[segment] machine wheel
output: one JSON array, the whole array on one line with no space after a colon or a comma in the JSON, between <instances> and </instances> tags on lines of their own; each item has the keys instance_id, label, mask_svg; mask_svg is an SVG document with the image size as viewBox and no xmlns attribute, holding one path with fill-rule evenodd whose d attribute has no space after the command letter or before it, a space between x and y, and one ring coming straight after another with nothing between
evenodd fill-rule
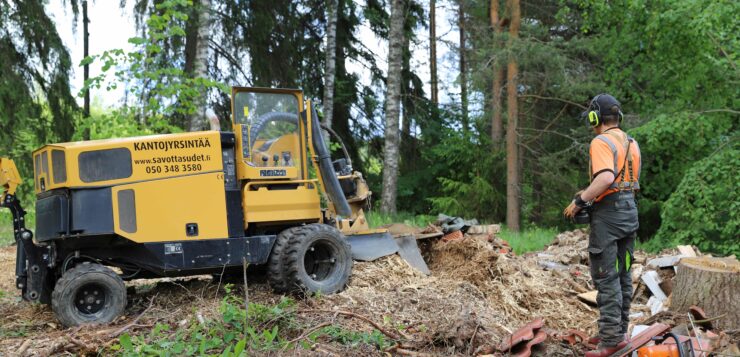
<instances>
[{"instance_id":1,"label":"machine wheel","mask_svg":"<svg viewBox=\"0 0 740 357\"><path fill-rule=\"evenodd\" d=\"M71 269L67 270L57 282L52 295L52 308L59 321L66 326L76 326L89 323L106 323L110 322L123 313L126 303L126 288L121 278L109 268L99 264L84 262Z\"/></svg>"},{"instance_id":2,"label":"machine wheel","mask_svg":"<svg viewBox=\"0 0 740 357\"><path fill-rule=\"evenodd\" d=\"M267 275L269 283L275 292L282 293L290 292L290 290L286 276L286 270L283 263L285 257L285 253L289 244L290 238L303 226L297 226L284 230L278 234L268 262L268 273Z\"/></svg>"},{"instance_id":3,"label":"machine wheel","mask_svg":"<svg viewBox=\"0 0 740 357\"><path fill-rule=\"evenodd\" d=\"M285 270L285 284L291 290L310 294L320 292L324 294L332 294L343 290L349 279L353 264L350 247L342 235L336 228L323 224L312 224L299 227L289 235L287 246L282 263Z\"/></svg>"}]
</instances>

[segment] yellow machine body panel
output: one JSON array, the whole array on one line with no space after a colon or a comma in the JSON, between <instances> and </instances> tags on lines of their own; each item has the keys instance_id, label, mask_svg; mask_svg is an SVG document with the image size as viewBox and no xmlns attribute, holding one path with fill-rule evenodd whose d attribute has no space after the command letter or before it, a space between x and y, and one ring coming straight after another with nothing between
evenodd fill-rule
<instances>
[{"instance_id":1,"label":"yellow machine body panel","mask_svg":"<svg viewBox=\"0 0 740 357\"><path fill-rule=\"evenodd\" d=\"M320 198L315 179L302 181L284 181L261 183L262 187L251 187L250 183L243 191L243 195L245 222L252 223L290 221L320 221L322 217ZM285 189L289 184L291 189Z\"/></svg>"},{"instance_id":2,"label":"yellow machine body panel","mask_svg":"<svg viewBox=\"0 0 740 357\"><path fill-rule=\"evenodd\" d=\"M113 212L115 233L136 242L143 243L170 241L212 239L228 238L226 204L225 200L223 175L219 173L208 173L180 177L163 180L156 180L115 186L112 191Z\"/></svg>"},{"instance_id":3,"label":"yellow machine body panel","mask_svg":"<svg viewBox=\"0 0 740 357\"><path fill-rule=\"evenodd\" d=\"M36 194L56 188L78 188L108 186L218 171L223 171L221 156L220 133L216 131L197 132L146 136L138 137L87 141L47 145L33 152Z\"/></svg>"}]
</instances>

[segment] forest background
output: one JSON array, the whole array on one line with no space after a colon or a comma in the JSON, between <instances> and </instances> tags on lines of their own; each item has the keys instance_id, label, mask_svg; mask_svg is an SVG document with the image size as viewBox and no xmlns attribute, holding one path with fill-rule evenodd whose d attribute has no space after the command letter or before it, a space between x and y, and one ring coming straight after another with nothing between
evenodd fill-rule
<instances>
[{"instance_id":1,"label":"forest background","mask_svg":"<svg viewBox=\"0 0 740 357\"><path fill-rule=\"evenodd\" d=\"M540 227L570 228L560 213L578 189L588 185L588 145L593 134L580 116L594 95L608 91L621 101L625 115L623 127L640 142L644 163L641 179L639 236L646 248L655 250L681 243L697 245L701 250L722 254L740 254L739 146L740 102L740 2L729 0L501 0L297 0L250 1L228 0L120 0L120 7L132 8L137 32L126 45L112 43L109 51L88 54L80 63L73 63L58 30L70 26L80 38L86 34L87 9L111 0L69 0L51 4L74 13L72 23L55 22L48 1L0 0L0 155L14 158L26 182L20 194L24 203L33 202L31 152L46 143L207 129L206 112L221 118L221 129L228 130L230 85L300 88L323 107L323 120L345 139L355 169L363 172L376 195L374 208L391 217L443 213L505 224L512 232ZM457 42L438 32L440 9L453 14ZM92 64L101 67L79 87L69 82L74 68ZM387 42L388 51L381 56L359 34L363 27ZM116 97L114 106L89 105L89 96ZM416 60L420 46L428 58L423 69ZM438 57L438 46L448 49L451 55ZM453 73L454 83L441 83Z\"/></svg>"}]
</instances>

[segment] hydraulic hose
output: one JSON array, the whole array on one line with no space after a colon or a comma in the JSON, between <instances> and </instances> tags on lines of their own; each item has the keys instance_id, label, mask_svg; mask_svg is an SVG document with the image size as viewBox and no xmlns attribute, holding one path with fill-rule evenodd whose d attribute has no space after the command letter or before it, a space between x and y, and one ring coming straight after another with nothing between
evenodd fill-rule
<instances>
[{"instance_id":1,"label":"hydraulic hose","mask_svg":"<svg viewBox=\"0 0 740 357\"><path fill-rule=\"evenodd\" d=\"M312 106L312 129L313 145L318 157L320 171L325 190L334 206L337 215L348 218L352 216L352 212L342 190L332 164L330 154L321 131L321 126L318 120L318 116L316 110Z\"/></svg>"}]
</instances>

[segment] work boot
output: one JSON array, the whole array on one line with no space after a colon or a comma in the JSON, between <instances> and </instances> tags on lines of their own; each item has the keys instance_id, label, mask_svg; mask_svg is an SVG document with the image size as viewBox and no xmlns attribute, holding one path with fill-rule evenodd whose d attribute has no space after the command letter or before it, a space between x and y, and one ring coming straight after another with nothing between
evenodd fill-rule
<instances>
[{"instance_id":1,"label":"work boot","mask_svg":"<svg viewBox=\"0 0 740 357\"><path fill-rule=\"evenodd\" d=\"M587 341L588 344L594 345L598 345L600 342L601 341L599 336L597 333L597 335L590 337ZM626 332L624 336L624 341L630 342L630 338Z\"/></svg>"},{"instance_id":2,"label":"work boot","mask_svg":"<svg viewBox=\"0 0 740 357\"><path fill-rule=\"evenodd\" d=\"M627 341L623 341L615 346L611 347L600 347L599 349L587 352L584 357L608 357L625 347L628 343Z\"/></svg>"}]
</instances>

